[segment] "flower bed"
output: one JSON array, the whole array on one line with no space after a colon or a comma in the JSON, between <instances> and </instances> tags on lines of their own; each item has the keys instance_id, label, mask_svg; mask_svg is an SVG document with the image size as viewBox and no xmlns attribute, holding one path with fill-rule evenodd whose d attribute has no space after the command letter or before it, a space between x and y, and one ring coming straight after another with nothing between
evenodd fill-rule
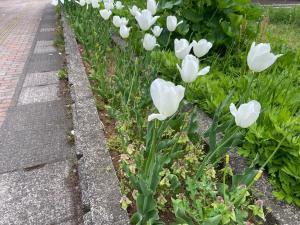
<instances>
[{"instance_id":1,"label":"flower bed","mask_svg":"<svg viewBox=\"0 0 300 225\"><path fill-rule=\"evenodd\" d=\"M215 60L208 58L199 70L199 58L188 54L193 46L195 56L202 57L209 51L212 44L204 40L191 44L186 40L174 40L174 46L170 44L179 23L173 16L166 19L169 32L165 47L152 51L156 46L157 38L149 34L144 36L143 43L139 42L143 35L138 28L149 29L149 25L144 21L149 21L151 27L155 19L151 12L155 7L154 1L150 1L149 11L135 16L139 27L135 24L131 31L123 24L128 22L122 18L114 17L113 24L120 27L120 35L125 38L129 35L135 35L124 50L111 44L111 35L115 30L108 21L101 20L97 9L81 7L73 3L68 3L64 6L79 41L84 47L84 57L90 68L89 70L95 93L99 95L98 108L116 122L114 131L109 134L109 146L115 159L115 165L118 169L124 196L121 203L132 215L132 224L157 224L162 220L167 223L175 222L179 224L227 224L258 223L264 216L261 200L256 201L249 195L251 186L259 177L266 164L280 148L285 138L281 139L263 166L258 170L254 168L257 158L244 175L233 175L226 154L228 149L239 144L246 132L245 128L251 126L259 116L261 104L254 100L242 105L237 109L232 103L230 111L233 116L229 116L229 104L231 100L237 102L237 94L233 92L222 98L224 100L217 109L212 107L215 112L213 124L205 135L209 140L209 146L203 147L203 143L197 132L196 110L189 106L198 99L194 97L195 86L199 87L198 75L206 75L210 71L209 64ZM248 65L252 71L260 72L273 64L277 57L266 50L264 57L271 60L271 63L259 64L262 60L255 57L268 45L253 45L248 56ZM252 85L257 81L253 75L249 81L241 79L246 94L241 96L240 103L247 102ZM105 5L107 9L100 14L104 19L108 19L110 5ZM223 132L224 136L219 143L215 140L217 132ZM159 113L150 114L153 109L151 98ZM125 10L117 9L114 13L127 15ZM152 30L158 37L161 29L157 27ZM170 50L175 47L175 54ZM181 82L182 86L173 84ZM188 96L182 102L184 95ZM217 166L223 161L223 166Z\"/></svg>"}]
</instances>

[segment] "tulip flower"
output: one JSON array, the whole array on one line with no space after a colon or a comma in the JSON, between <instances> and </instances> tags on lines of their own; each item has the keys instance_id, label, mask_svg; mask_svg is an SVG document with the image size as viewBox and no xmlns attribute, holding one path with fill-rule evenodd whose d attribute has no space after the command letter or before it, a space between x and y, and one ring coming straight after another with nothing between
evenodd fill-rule
<instances>
[{"instance_id":1,"label":"tulip flower","mask_svg":"<svg viewBox=\"0 0 300 225\"><path fill-rule=\"evenodd\" d=\"M59 0L52 0L51 4L55 6L57 6L59 2ZM60 0L61 3L64 4L64 0Z\"/></svg>"},{"instance_id":2,"label":"tulip flower","mask_svg":"<svg viewBox=\"0 0 300 225\"><path fill-rule=\"evenodd\" d=\"M141 10L135 5L133 5L131 9L130 7L129 10L131 14L131 15L135 17L141 13Z\"/></svg>"},{"instance_id":3,"label":"tulip flower","mask_svg":"<svg viewBox=\"0 0 300 225\"><path fill-rule=\"evenodd\" d=\"M95 8L99 8L99 1L97 0L85 0L85 1L87 5L92 4L92 7Z\"/></svg>"},{"instance_id":4,"label":"tulip flower","mask_svg":"<svg viewBox=\"0 0 300 225\"><path fill-rule=\"evenodd\" d=\"M144 38L143 39L143 46L145 50L150 51L154 49L156 45L157 47L158 45L156 41L156 37L150 34L145 34Z\"/></svg>"},{"instance_id":5,"label":"tulip flower","mask_svg":"<svg viewBox=\"0 0 300 225\"><path fill-rule=\"evenodd\" d=\"M174 42L175 53L176 57L180 59L184 59L186 55L187 56L190 53L191 49L193 46L192 44L188 44L190 43L185 39L179 39L181 40L175 39Z\"/></svg>"},{"instance_id":6,"label":"tulip flower","mask_svg":"<svg viewBox=\"0 0 300 225\"><path fill-rule=\"evenodd\" d=\"M104 5L105 9L110 10L114 9L114 0L104 0L103 3L104 1Z\"/></svg>"},{"instance_id":7,"label":"tulip flower","mask_svg":"<svg viewBox=\"0 0 300 225\"><path fill-rule=\"evenodd\" d=\"M156 22L159 17L160 16L157 16L153 17L150 11L146 9L147 10L144 10L139 14L136 16L135 17L141 29L141 30L145 31L149 30L152 25Z\"/></svg>"},{"instance_id":8,"label":"tulip flower","mask_svg":"<svg viewBox=\"0 0 300 225\"><path fill-rule=\"evenodd\" d=\"M236 125L242 127L242 128L246 128L250 126L254 123L255 123L259 116L261 109L261 107L260 103L255 100L253 100L249 102L241 105L240 106L237 110L236 106L232 103L230 105L230 111L231 113L235 118Z\"/></svg>"},{"instance_id":9,"label":"tulip flower","mask_svg":"<svg viewBox=\"0 0 300 225\"><path fill-rule=\"evenodd\" d=\"M164 29L159 26L155 26L152 30L153 34L155 35L153 36L159 37L161 33L163 30Z\"/></svg>"},{"instance_id":10,"label":"tulip flower","mask_svg":"<svg viewBox=\"0 0 300 225\"><path fill-rule=\"evenodd\" d=\"M211 48L212 47L212 43L207 41L206 39L201 39L199 42L195 41L192 42L193 47L193 51L196 56L200 58L201 57L207 54Z\"/></svg>"},{"instance_id":11,"label":"tulip flower","mask_svg":"<svg viewBox=\"0 0 300 225\"><path fill-rule=\"evenodd\" d=\"M82 0L78 1L74 1L77 3L81 6L83 6L87 3L86 2L85 0Z\"/></svg>"},{"instance_id":12,"label":"tulip flower","mask_svg":"<svg viewBox=\"0 0 300 225\"><path fill-rule=\"evenodd\" d=\"M121 1L117 1L115 4L116 9L120 10L120 9L124 8L124 6Z\"/></svg>"},{"instance_id":13,"label":"tulip flower","mask_svg":"<svg viewBox=\"0 0 300 225\"><path fill-rule=\"evenodd\" d=\"M148 121L150 121L154 119L163 120L175 114L178 109L180 103L184 97L185 88L180 85L176 86L171 82L163 80L164 79L156 78L152 83L150 88L150 92L153 102L155 106L159 112L159 114L152 114L148 117Z\"/></svg>"},{"instance_id":14,"label":"tulip flower","mask_svg":"<svg viewBox=\"0 0 300 225\"><path fill-rule=\"evenodd\" d=\"M178 25L179 25L184 22L182 21L181 20L178 24L177 22L177 18L174 16L168 16L167 19L167 29L171 32L175 31Z\"/></svg>"},{"instance_id":15,"label":"tulip flower","mask_svg":"<svg viewBox=\"0 0 300 225\"><path fill-rule=\"evenodd\" d=\"M183 59L181 69L180 67L177 63L177 67L180 72L182 80L187 83L193 82L199 76L207 74L210 70L210 67L208 66L203 69L199 71L199 59L192 55L188 55Z\"/></svg>"},{"instance_id":16,"label":"tulip flower","mask_svg":"<svg viewBox=\"0 0 300 225\"><path fill-rule=\"evenodd\" d=\"M118 16L114 16L113 19L113 23L115 27L119 28L123 25L127 25L128 24L128 20L126 18L122 17L122 18Z\"/></svg>"},{"instance_id":17,"label":"tulip flower","mask_svg":"<svg viewBox=\"0 0 300 225\"><path fill-rule=\"evenodd\" d=\"M247 57L247 63L250 69L251 70L255 72L260 72L266 69L272 65L282 54L276 55L275 56L272 52L271 54L271 49L270 44L266 43L261 43L257 45L256 44L254 41L251 46L250 50Z\"/></svg>"},{"instance_id":18,"label":"tulip flower","mask_svg":"<svg viewBox=\"0 0 300 225\"><path fill-rule=\"evenodd\" d=\"M156 11L157 11L158 3L157 4L155 0L147 0L147 9L153 14L151 15L155 15Z\"/></svg>"},{"instance_id":19,"label":"tulip flower","mask_svg":"<svg viewBox=\"0 0 300 225\"><path fill-rule=\"evenodd\" d=\"M105 9L101 10L99 12L101 16L104 20L108 20L112 13L112 11Z\"/></svg>"},{"instance_id":20,"label":"tulip flower","mask_svg":"<svg viewBox=\"0 0 300 225\"><path fill-rule=\"evenodd\" d=\"M121 37L125 39L129 37L130 29L132 28L129 28L125 25L121 25L119 32Z\"/></svg>"}]
</instances>

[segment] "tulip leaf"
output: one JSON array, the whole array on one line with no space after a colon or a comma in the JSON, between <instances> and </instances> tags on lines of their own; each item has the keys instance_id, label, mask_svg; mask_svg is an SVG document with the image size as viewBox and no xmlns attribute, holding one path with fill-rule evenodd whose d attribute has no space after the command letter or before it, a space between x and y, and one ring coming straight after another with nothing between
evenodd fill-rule
<instances>
[{"instance_id":1,"label":"tulip leaf","mask_svg":"<svg viewBox=\"0 0 300 225\"><path fill-rule=\"evenodd\" d=\"M222 216L220 215L216 215L218 216L211 217L205 221L204 220L203 225L217 225L221 222Z\"/></svg>"},{"instance_id":2,"label":"tulip leaf","mask_svg":"<svg viewBox=\"0 0 300 225\"><path fill-rule=\"evenodd\" d=\"M159 9L171 9L175 6L180 5L182 2L182 0L162 0L161 2L160 0Z\"/></svg>"}]
</instances>

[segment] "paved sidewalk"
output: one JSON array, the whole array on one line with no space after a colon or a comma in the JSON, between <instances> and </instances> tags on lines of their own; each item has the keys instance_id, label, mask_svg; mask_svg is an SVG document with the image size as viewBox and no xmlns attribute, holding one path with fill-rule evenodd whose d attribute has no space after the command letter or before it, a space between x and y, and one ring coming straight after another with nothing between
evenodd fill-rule
<instances>
[{"instance_id":1,"label":"paved sidewalk","mask_svg":"<svg viewBox=\"0 0 300 225\"><path fill-rule=\"evenodd\" d=\"M65 97L62 93L62 83L58 80L57 75L63 64L63 57L53 45L55 36L55 24L57 20L54 9L49 3L49 0L0 0L0 7L0 138L0 225L51 225L57 224L71 225L82 224L82 210L78 188L76 170L76 157L66 137L72 128L71 116L68 114Z\"/></svg>"}]
</instances>

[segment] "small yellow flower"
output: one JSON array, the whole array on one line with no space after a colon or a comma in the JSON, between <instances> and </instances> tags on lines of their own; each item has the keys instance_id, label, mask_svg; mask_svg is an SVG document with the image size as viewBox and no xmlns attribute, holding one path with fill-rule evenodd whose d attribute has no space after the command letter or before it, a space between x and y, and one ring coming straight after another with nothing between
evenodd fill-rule
<instances>
[{"instance_id":1,"label":"small yellow flower","mask_svg":"<svg viewBox=\"0 0 300 225\"><path fill-rule=\"evenodd\" d=\"M228 165L230 160L230 158L229 154L226 154L226 158L225 159L226 165Z\"/></svg>"},{"instance_id":2,"label":"small yellow flower","mask_svg":"<svg viewBox=\"0 0 300 225\"><path fill-rule=\"evenodd\" d=\"M132 201L128 198L125 196L123 196L120 201L122 209L127 210L128 206L132 204Z\"/></svg>"},{"instance_id":3,"label":"small yellow flower","mask_svg":"<svg viewBox=\"0 0 300 225\"><path fill-rule=\"evenodd\" d=\"M256 181L257 181L261 178L263 171L261 170L259 170L256 175L254 179Z\"/></svg>"}]
</instances>

